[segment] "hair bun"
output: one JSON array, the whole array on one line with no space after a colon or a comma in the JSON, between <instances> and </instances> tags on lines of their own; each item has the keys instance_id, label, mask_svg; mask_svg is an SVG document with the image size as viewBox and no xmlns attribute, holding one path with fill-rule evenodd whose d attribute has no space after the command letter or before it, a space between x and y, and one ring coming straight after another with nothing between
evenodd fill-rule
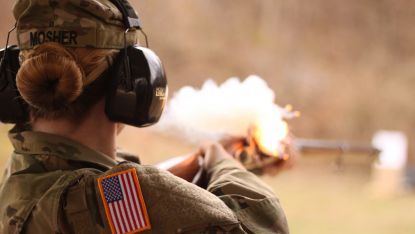
<instances>
[{"instance_id":1,"label":"hair bun","mask_svg":"<svg viewBox=\"0 0 415 234\"><path fill-rule=\"evenodd\" d=\"M39 110L44 111L57 111L65 108L79 97L82 92L84 84L84 79L85 75L82 68L78 64L74 55L68 49L57 43L49 43L36 46L33 51L24 56L26 57L19 70L16 77L16 84L19 91L24 100L30 105Z\"/></svg>"}]
</instances>

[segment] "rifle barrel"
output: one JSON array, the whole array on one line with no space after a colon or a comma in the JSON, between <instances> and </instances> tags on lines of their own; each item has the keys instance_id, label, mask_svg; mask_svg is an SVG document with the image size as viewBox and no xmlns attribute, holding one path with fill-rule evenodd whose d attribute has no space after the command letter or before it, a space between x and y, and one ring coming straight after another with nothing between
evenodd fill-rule
<instances>
[{"instance_id":1,"label":"rifle barrel","mask_svg":"<svg viewBox=\"0 0 415 234\"><path fill-rule=\"evenodd\" d=\"M352 142L335 140L310 139L296 138L293 143L294 147L298 152L305 153L339 153L337 154L352 153L361 154L378 155L381 151L370 144Z\"/></svg>"}]
</instances>

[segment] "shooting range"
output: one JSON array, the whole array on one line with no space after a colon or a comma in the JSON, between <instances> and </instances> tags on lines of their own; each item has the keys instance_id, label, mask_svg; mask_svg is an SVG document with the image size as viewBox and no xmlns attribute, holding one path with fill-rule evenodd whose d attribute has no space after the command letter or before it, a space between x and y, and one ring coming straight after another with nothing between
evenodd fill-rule
<instances>
[{"instance_id":1,"label":"shooting range","mask_svg":"<svg viewBox=\"0 0 415 234\"><path fill-rule=\"evenodd\" d=\"M379 1L373 0L316 0L311 2L304 0L276 1L270 0L242 1L220 0L142 0L132 2L140 14L144 30L148 36L150 48L157 52L165 65L169 84L169 103L160 123L145 129L126 127L117 141L123 150L139 155L143 164L153 164L195 151L202 142L221 140L228 136L245 137L253 141L266 159L290 160L290 167L275 174L261 177L277 194L286 213L291 233L298 234L391 234L415 234L415 221L411 213L415 208L415 111L413 86L415 88L415 28L415 2L396 0ZM5 46L7 33L14 25L12 11L13 1L5 1L0 11L0 44ZM0 123L0 166L6 164L12 149L6 133L13 126ZM265 138L266 133L271 140L271 147ZM16 40L13 36L10 43L15 44Z\"/></svg>"}]
</instances>

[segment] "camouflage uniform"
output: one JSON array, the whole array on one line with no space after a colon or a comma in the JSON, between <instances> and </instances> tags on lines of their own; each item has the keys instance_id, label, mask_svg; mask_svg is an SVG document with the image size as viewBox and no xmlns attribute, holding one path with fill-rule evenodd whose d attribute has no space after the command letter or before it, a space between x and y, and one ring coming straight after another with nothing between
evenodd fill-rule
<instances>
[{"instance_id":1,"label":"camouflage uniform","mask_svg":"<svg viewBox=\"0 0 415 234\"><path fill-rule=\"evenodd\" d=\"M130 162L117 162L102 154L66 138L39 132L23 131L25 132L11 132L9 136L15 149L7 168L0 189L0 233L111 233L97 185L97 177L132 168L137 171L152 228L142 233L288 233L288 229L286 219L278 200L269 188L255 176L230 159L222 160L207 168L208 180L207 190L202 189L171 174L151 166L145 166ZM212 145L208 153L223 154L225 150L217 145Z\"/></svg>"},{"instance_id":2,"label":"camouflage uniform","mask_svg":"<svg viewBox=\"0 0 415 234\"><path fill-rule=\"evenodd\" d=\"M141 194L145 202L151 228L142 233L288 233L285 216L275 195L255 176L230 159L221 160L206 169L208 181L207 188L203 189L185 181L169 173L150 166L144 166L130 162L117 162L100 153L68 139L44 133L20 130L16 129L10 132L10 138L15 150L4 174L0 189L0 233L110 233L114 231L108 218L105 201L102 197L99 179L112 174L129 170L134 171L141 186ZM69 47L83 47L120 49L127 45L134 45L137 41L137 31L133 30L127 33L125 37L121 14L110 0L17 0L13 11L17 22L17 36L20 49L30 49L39 44L54 41ZM226 154L219 145L212 145L207 153L214 154Z\"/></svg>"}]
</instances>

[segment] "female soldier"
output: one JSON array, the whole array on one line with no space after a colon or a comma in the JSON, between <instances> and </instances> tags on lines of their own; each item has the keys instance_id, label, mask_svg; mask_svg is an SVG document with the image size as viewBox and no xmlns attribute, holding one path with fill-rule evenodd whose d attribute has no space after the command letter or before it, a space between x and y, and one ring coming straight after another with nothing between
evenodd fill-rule
<instances>
[{"instance_id":1,"label":"female soldier","mask_svg":"<svg viewBox=\"0 0 415 234\"><path fill-rule=\"evenodd\" d=\"M206 173L207 187L203 189L169 173L151 166L144 166L126 161L116 153L116 137L122 127L109 119L105 113L106 94L114 84L108 72L119 58L117 54L127 46L133 46L137 40L137 31L125 32L125 20L129 10L124 12L117 5L121 1L99 0L17 0L14 9L14 15L17 21L17 36L19 41L21 66L16 77L16 85L21 96L27 104L31 120L25 124L18 124L8 133L14 149L0 188L0 233L7 233L242 233L288 233L286 219L278 200L268 187L252 174L248 172L238 163L218 144L211 144L201 148L202 165Z\"/></svg>"}]
</instances>

